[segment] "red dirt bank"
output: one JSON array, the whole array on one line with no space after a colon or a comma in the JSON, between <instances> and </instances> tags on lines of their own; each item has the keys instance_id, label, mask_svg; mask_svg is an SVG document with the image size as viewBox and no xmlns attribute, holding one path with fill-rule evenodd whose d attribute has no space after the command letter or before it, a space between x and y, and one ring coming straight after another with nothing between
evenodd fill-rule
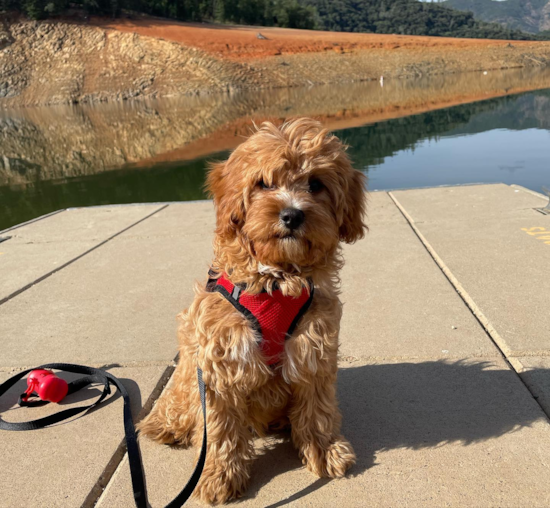
<instances>
[{"instance_id":1,"label":"red dirt bank","mask_svg":"<svg viewBox=\"0 0 550 508\"><path fill-rule=\"evenodd\" d=\"M395 50L400 48L413 49L421 52L427 48L468 49L493 47L524 46L536 45L541 43L526 41L512 41L414 36L333 32L263 27L201 24L185 23L169 20L151 18L114 20L94 17L91 22L96 26L176 42L201 49L216 56L238 60L245 60L280 55L292 55L302 53L317 53L322 52L349 53L357 50L380 49ZM259 32L268 39L258 39Z\"/></svg>"}]
</instances>

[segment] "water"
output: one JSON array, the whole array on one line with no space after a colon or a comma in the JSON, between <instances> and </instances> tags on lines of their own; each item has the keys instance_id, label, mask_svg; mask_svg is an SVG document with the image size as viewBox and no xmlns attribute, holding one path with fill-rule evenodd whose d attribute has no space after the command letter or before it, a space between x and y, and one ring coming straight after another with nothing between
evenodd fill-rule
<instances>
[{"instance_id":1,"label":"water","mask_svg":"<svg viewBox=\"0 0 550 508\"><path fill-rule=\"evenodd\" d=\"M369 188L381 190L455 184L504 182L519 184L540 192L543 186L550 187L550 71L516 70L488 75L469 74L410 81L387 81L382 88L378 82L214 96L90 106L55 107L0 111L0 230L61 208L122 203L192 200L204 199L203 184L209 161L223 158L251 131L252 123L301 115L317 117L346 141L355 166L369 174Z\"/></svg>"},{"instance_id":2,"label":"water","mask_svg":"<svg viewBox=\"0 0 550 508\"><path fill-rule=\"evenodd\" d=\"M381 190L477 183L515 183L539 192L545 187L550 188L550 89L515 96L505 97L437 111L339 132L353 147L350 152L360 168L368 170L370 190ZM366 153L357 149L362 140L368 140L366 145L374 148Z\"/></svg>"}]
</instances>

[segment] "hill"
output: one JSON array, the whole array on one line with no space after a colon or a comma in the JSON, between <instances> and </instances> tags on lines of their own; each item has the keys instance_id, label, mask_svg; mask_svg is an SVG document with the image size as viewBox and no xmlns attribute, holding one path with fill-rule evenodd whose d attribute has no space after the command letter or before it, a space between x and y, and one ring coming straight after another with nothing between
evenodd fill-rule
<instances>
[{"instance_id":1,"label":"hill","mask_svg":"<svg viewBox=\"0 0 550 508\"><path fill-rule=\"evenodd\" d=\"M550 0L508 0L499 2L492 0L447 0L440 5L451 7L458 10L472 12L476 19L482 20L488 22L495 22L503 25L509 28L533 33L537 33L550 30Z\"/></svg>"},{"instance_id":2,"label":"hill","mask_svg":"<svg viewBox=\"0 0 550 508\"><path fill-rule=\"evenodd\" d=\"M422 35L467 38L511 39L519 40L530 39L530 35L498 24L475 20L472 13L459 11L437 3L429 3L416 0L300 0L304 5L315 8L317 15L317 25L324 30L339 31L383 33L391 33L409 35Z\"/></svg>"},{"instance_id":3,"label":"hill","mask_svg":"<svg viewBox=\"0 0 550 508\"><path fill-rule=\"evenodd\" d=\"M85 22L21 21L0 25L0 107L107 101L235 91L241 89L270 89L329 83L350 83L385 78L398 78L527 67L544 67L550 64L550 42L507 41L332 32L276 28L209 25L145 17L136 19L92 17ZM257 38L260 29L264 38Z\"/></svg>"}]
</instances>

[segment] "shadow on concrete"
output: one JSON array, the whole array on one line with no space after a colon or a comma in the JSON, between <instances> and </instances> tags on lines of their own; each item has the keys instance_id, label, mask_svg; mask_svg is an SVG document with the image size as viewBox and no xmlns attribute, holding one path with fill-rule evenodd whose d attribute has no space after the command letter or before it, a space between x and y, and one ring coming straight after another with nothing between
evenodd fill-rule
<instances>
[{"instance_id":1,"label":"shadow on concrete","mask_svg":"<svg viewBox=\"0 0 550 508\"><path fill-rule=\"evenodd\" d=\"M457 362L432 361L417 363L396 363L345 368L339 371L338 392L343 418L342 432L352 443L357 455L357 465L348 473L352 476L359 475L376 465L376 454L381 451L403 448L415 450L460 442L465 446L516 431L546 417L513 371L498 369L490 362ZM254 498L260 489L278 475L303 466L287 435L281 441L268 444L255 465L251 485L246 497ZM275 508L287 505L321 488L332 480L317 479L312 475L311 485L297 492L281 492L283 499L268 508ZM539 369L538 375L549 378L550 371Z\"/></svg>"},{"instance_id":2,"label":"shadow on concrete","mask_svg":"<svg viewBox=\"0 0 550 508\"><path fill-rule=\"evenodd\" d=\"M449 362L441 361L412 363L391 363L344 368L339 371L338 392L343 418L342 433L353 443L357 456L357 463L349 474L355 477L375 466L377 452L401 448L414 450L444 446L449 443L461 443L465 446L516 431L546 417L532 396L512 370L496 367L492 362L470 361ZM254 498L263 486L279 475L303 467L296 451L291 444L289 433L275 434L260 452L253 469L253 477L245 498ZM315 478L312 474L310 485L296 492L289 490L281 493L281 500L268 507L276 508L290 504L325 486L332 480ZM35 419L60 409L53 405L34 409L22 408L9 411L11 421ZM24 380L17 383L0 401L0 413L6 414L26 385ZM134 415L138 413L142 403L139 387L133 380L121 379L129 391ZM535 369L528 372L530 377L550 383L550 369ZM99 390L93 387L80 393L80 399L66 402L83 402L97 397ZM120 398L119 394L111 396L106 405ZM73 378L68 374L62 374L68 381Z\"/></svg>"}]
</instances>

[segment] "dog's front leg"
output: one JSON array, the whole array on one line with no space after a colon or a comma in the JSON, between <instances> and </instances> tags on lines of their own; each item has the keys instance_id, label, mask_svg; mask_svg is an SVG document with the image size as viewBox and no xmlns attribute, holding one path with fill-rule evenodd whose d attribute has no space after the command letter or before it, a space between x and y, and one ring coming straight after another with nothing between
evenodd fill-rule
<instances>
[{"instance_id":1,"label":"dog's front leg","mask_svg":"<svg viewBox=\"0 0 550 508\"><path fill-rule=\"evenodd\" d=\"M255 455L251 431L247 419L246 401L241 399L237 394L232 397L221 396L208 388L207 393L207 415L208 443L206 460L203 472L194 494L204 502L211 504L221 504L234 498L240 497L246 489L250 475L250 467Z\"/></svg>"},{"instance_id":2,"label":"dog's front leg","mask_svg":"<svg viewBox=\"0 0 550 508\"><path fill-rule=\"evenodd\" d=\"M321 477L328 477L335 478L344 476L346 472L355 462L355 455L351 445L340 433L341 414L337 405L335 389L335 381L332 376L315 377L307 383L292 383L293 400L289 416L291 423L293 442L299 451L304 463L310 471Z\"/></svg>"},{"instance_id":3,"label":"dog's front leg","mask_svg":"<svg viewBox=\"0 0 550 508\"><path fill-rule=\"evenodd\" d=\"M256 338L245 319L239 314L228 308L215 322L215 328L202 327L210 332L206 334L197 333L200 346L198 350L197 361L202 371L204 383L207 388L207 417L208 447L204 471L194 494L204 502L212 504L220 504L238 497L245 491L250 475L251 464L255 457L249 411L249 397L252 392L267 382L272 376L272 372L261 360L261 354L256 345ZM198 446L199 432L194 435ZM222 300L222 305L230 305Z\"/></svg>"}]
</instances>

